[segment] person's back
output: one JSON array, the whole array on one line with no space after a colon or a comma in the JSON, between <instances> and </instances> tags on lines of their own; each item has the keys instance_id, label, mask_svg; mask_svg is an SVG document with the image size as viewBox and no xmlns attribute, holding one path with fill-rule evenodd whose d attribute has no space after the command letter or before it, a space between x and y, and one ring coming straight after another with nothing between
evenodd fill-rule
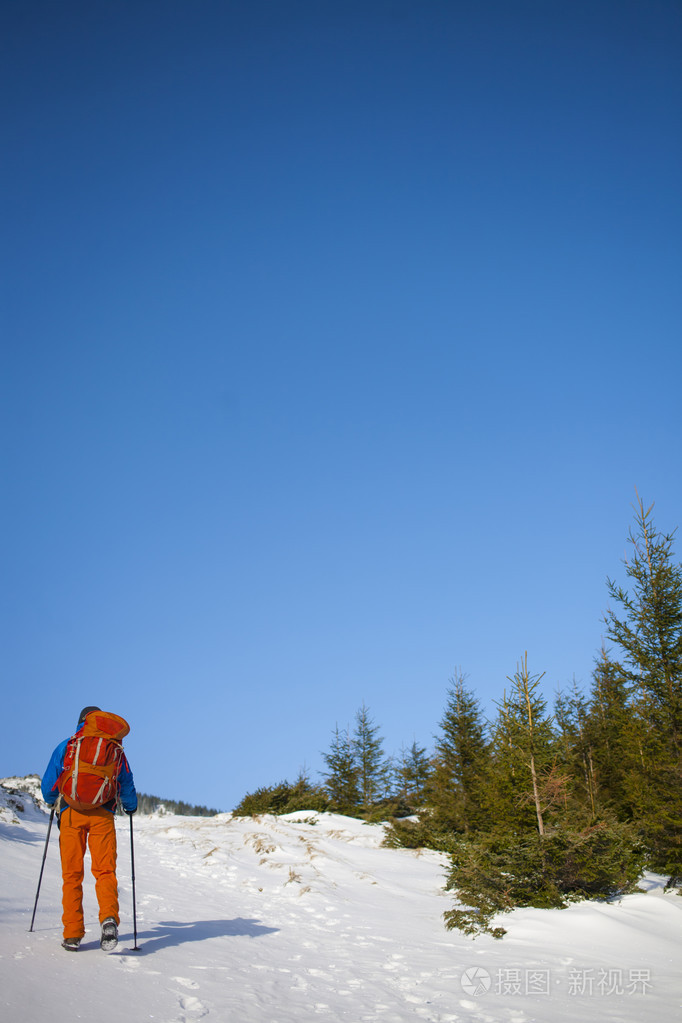
<instances>
[{"instance_id":1,"label":"person's back","mask_svg":"<svg viewBox=\"0 0 682 1023\"><path fill-rule=\"evenodd\" d=\"M137 797L132 774L122 749L122 739L130 729L125 719L94 707L87 707L80 713L77 732L55 748L42 779L42 794L48 805L58 805L63 888L63 948L77 950L85 933L82 899L85 849L89 848L102 929L100 943L104 950L115 949L118 939L119 910L116 871L116 836L114 816L118 800L129 815L137 810Z\"/></svg>"}]
</instances>

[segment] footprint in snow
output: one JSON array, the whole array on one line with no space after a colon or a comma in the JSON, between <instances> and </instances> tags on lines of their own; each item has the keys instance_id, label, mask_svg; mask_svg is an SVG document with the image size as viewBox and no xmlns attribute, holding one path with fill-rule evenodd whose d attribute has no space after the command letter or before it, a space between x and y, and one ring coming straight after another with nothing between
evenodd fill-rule
<instances>
[{"instance_id":1,"label":"footprint in snow","mask_svg":"<svg viewBox=\"0 0 682 1023\"><path fill-rule=\"evenodd\" d=\"M184 1014L179 1017L179 1023L193 1023L208 1013L207 1007L197 998L193 996L180 996L179 1001L180 1006Z\"/></svg>"},{"instance_id":2,"label":"footprint in snow","mask_svg":"<svg viewBox=\"0 0 682 1023\"><path fill-rule=\"evenodd\" d=\"M135 970L140 969L140 961L132 956L124 955L118 955L116 958L121 967L127 970Z\"/></svg>"}]
</instances>

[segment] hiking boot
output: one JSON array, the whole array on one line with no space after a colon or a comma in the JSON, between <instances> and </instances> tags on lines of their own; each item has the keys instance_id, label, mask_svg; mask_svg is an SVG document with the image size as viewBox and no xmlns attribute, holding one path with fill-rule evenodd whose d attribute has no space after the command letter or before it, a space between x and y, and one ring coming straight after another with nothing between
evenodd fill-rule
<instances>
[{"instance_id":1,"label":"hiking boot","mask_svg":"<svg viewBox=\"0 0 682 1023\"><path fill-rule=\"evenodd\" d=\"M100 946L103 951L111 951L116 948L118 941L118 930L115 918L111 917L106 919L102 922Z\"/></svg>"},{"instance_id":2,"label":"hiking boot","mask_svg":"<svg viewBox=\"0 0 682 1023\"><path fill-rule=\"evenodd\" d=\"M72 951L76 951L79 949L81 938L65 938L62 942L62 947L67 950Z\"/></svg>"}]
</instances>

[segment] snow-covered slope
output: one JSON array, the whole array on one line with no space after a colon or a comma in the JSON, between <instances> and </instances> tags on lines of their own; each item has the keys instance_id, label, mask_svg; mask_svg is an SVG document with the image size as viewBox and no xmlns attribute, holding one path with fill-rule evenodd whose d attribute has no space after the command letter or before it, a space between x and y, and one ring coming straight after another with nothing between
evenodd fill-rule
<instances>
[{"instance_id":1,"label":"snow-covered slope","mask_svg":"<svg viewBox=\"0 0 682 1023\"><path fill-rule=\"evenodd\" d=\"M118 1023L214 1021L218 1023L297 1023L320 1020L341 1021L523 1023L568 1023L573 1020L665 1023L679 1018L682 898L662 891L661 878L647 877L648 893L629 896L616 904L580 904L563 911L519 910L503 919L509 933L500 942L486 936L473 940L444 929L441 915L451 902L442 887L445 859L437 853L382 849L382 827L328 814L298 813L283 817L240 818L134 817L138 952L133 951L130 819L117 820L122 923L119 949L107 955L99 949L97 915L92 877L85 881L86 938L78 954L61 950L59 857L55 827L50 840L34 931L28 932L49 819L30 797L11 796L0 788L0 852L2 867L2 914L0 918L0 1008L3 1019L39 1023Z\"/></svg>"},{"instance_id":2,"label":"snow-covered slope","mask_svg":"<svg viewBox=\"0 0 682 1023\"><path fill-rule=\"evenodd\" d=\"M0 787L6 790L10 793L26 793L31 795L36 803L45 808L46 805L43 800L41 790L41 778L37 775L30 775L21 777L16 776L4 778L0 778Z\"/></svg>"}]
</instances>

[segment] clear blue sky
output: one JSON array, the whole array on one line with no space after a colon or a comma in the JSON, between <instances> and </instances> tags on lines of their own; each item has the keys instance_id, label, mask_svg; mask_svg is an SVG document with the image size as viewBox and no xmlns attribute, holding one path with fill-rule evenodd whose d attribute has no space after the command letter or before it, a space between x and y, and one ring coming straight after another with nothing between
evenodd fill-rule
<instances>
[{"instance_id":1,"label":"clear blue sky","mask_svg":"<svg viewBox=\"0 0 682 1023\"><path fill-rule=\"evenodd\" d=\"M533 672L544 671L547 695L576 678L587 686L601 640L607 575L620 575L637 487L663 530L682 524L680 381L682 377L682 4L668 0L492 0L297 0L70 2L5 0L1 25L2 133L2 677L4 721L0 774L40 772L85 703L106 706L131 720L128 754L140 790L228 809L248 790L320 768L335 725L346 726L364 700L392 752L414 741L431 748L454 670L461 667L489 714L526 648Z\"/></svg>"}]
</instances>

